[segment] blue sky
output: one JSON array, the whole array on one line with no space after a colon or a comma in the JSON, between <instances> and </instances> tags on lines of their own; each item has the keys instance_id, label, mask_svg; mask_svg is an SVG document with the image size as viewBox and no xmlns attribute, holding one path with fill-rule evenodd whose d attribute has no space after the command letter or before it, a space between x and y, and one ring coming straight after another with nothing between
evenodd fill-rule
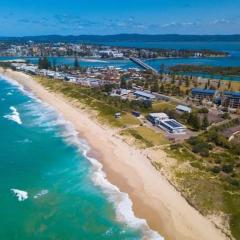
<instances>
[{"instance_id":1,"label":"blue sky","mask_svg":"<svg viewBox=\"0 0 240 240\"><path fill-rule=\"evenodd\" d=\"M72 34L76 35L81 34L101 34L134 33L159 34L173 33L184 34L231 34L240 33L240 0L39 0L35 1L31 0L4 0L0 2L0 36L21 36L34 35L57 34L65 35Z\"/></svg>"}]
</instances>

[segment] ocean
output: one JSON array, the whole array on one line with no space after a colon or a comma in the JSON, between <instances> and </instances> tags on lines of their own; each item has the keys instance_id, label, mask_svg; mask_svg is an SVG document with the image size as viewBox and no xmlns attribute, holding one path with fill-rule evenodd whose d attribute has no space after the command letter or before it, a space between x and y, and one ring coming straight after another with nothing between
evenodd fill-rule
<instances>
[{"instance_id":1,"label":"ocean","mask_svg":"<svg viewBox=\"0 0 240 240\"><path fill-rule=\"evenodd\" d=\"M97 160L87 156L90 147L84 140L80 138L72 125L64 120L52 107L41 101L12 80L0 77L0 203L1 220L0 225L0 240L7 240L46 240L51 239L64 240L68 239L75 240L87 240L108 239L113 240L164 239L155 232L149 229L145 220L136 218L132 210L132 204L127 194L120 192L117 187L108 182L100 164Z\"/></svg>"}]
</instances>

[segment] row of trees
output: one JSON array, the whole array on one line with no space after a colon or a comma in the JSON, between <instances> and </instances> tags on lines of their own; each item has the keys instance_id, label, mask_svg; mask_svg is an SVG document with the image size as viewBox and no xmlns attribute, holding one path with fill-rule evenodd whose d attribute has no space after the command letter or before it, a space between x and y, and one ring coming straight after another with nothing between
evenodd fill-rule
<instances>
[{"instance_id":1,"label":"row of trees","mask_svg":"<svg viewBox=\"0 0 240 240\"><path fill-rule=\"evenodd\" d=\"M52 62L48 57L40 57L38 61L38 68L41 69L48 69L55 70L57 69L56 64L56 60L53 58ZM80 65L79 61L77 57L75 57L73 65L74 69L77 70L84 71L84 68L81 66ZM65 67L65 69L67 69L70 67Z\"/></svg>"}]
</instances>

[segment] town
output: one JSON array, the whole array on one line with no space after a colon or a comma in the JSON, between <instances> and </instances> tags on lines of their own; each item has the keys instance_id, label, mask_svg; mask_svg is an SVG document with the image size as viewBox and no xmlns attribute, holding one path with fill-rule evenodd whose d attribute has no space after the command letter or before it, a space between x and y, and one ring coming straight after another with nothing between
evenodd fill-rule
<instances>
[{"instance_id":1,"label":"town","mask_svg":"<svg viewBox=\"0 0 240 240\"><path fill-rule=\"evenodd\" d=\"M31 64L24 62L2 62L1 64L10 66L15 70L24 72L35 76L46 77L50 80L55 79L92 89L100 89L113 99L118 99L122 102L132 102L133 106L131 110L132 114L139 117L141 114L141 106L149 110L144 114L146 117L142 124L148 120L154 126L156 131L163 131L168 139L175 141L182 141L196 135L196 131L207 129L210 125L219 124L224 120L228 118L236 118L240 112L240 96L239 87L237 82L209 79L198 77L180 75L176 75L172 73L157 73L147 69L134 68L124 69L113 67L81 67L76 56L74 66L70 67L65 65L55 66L49 61L47 57L39 58L38 65ZM149 112L152 105L160 105L164 103L169 107L161 109L163 112ZM116 112L114 117L121 118L121 112Z\"/></svg>"},{"instance_id":2,"label":"town","mask_svg":"<svg viewBox=\"0 0 240 240\"><path fill-rule=\"evenodd\" d=\"M31 41L20 43L16 42L2 41L0 43L0 56L28 57L56 56L58 57L62 56L63 57L74 57L74 56L86 58L105 59L127 59L131 57L135 57L145 59L165 58L188 57L225 57L229 55L228 52L212 50L194 50L182 49L178 50L174 49L151 49L123 47L107 46L103 45L91 44L55 43L49 43L35 42Z\"/></svg>"}]
</instances>

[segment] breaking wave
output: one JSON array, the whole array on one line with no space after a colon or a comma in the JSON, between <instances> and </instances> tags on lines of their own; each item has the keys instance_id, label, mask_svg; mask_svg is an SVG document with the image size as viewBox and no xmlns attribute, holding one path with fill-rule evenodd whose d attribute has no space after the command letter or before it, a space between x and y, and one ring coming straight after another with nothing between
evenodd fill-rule
<instances>
[{"instance_id":1,"label":"breaking wave","mask_svg":"<svg viewBox=\"0 0 240 240\"><path fill-rule=\"evenodd\" d=\"M11 112L12 110L11 114L4 115L4 119L5 118L9 120L13 121L19 124L20 126L22 123L22 119L21 121L20 115L16 108L12 106L10 108Z\"/></svg>"},{"instance_id":2,"label":"breaking wave","mask_svg":"<svg viewBox=\"0 0 240 240\"><path fill-rule=\"evenodd\" d=\"M28 192L22 190L16 189L10 189L14 194L17 198L19 202L20 201L25 201L28 197Z\"/></svg>"},{"instance_id":3,"label":"breaking wave","mask_svg":"<svg viewBox=\"0 0 240 240\"><path fill-rule=\"evenodd\" d=\"M50 192L46 189L42 190L33 197L35 199L39 198L49 193Z\"/></svg>"}]
</instances>

